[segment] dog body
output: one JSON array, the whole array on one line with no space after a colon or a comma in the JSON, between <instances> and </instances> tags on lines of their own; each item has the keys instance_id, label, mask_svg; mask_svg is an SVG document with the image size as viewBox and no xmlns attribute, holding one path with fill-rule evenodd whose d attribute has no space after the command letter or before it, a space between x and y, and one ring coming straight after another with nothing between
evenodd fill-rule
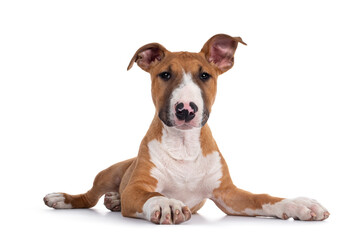
<instances>
[{"instance_id":1,"label":"dog body","mask_svg":"<svg viewBox=\"0 0 360 240\"><path fill-rule=\"evenodd\" d=\"M123 216L141 218L160 224L177 224L189 220L192 214L199 210L204 204L206 199L211 199L224 212L231 215L254 216L270 216L284 219L291 218L303 220L324 220L329 216L329 212L316 201L308 198L287 199L275 197L265 194L254 194L237 188L232 182L227 165L214 140L207 122L215 99L217 83L217 77L228 70L233 66L235 51L239 42L246 45L240 37L232 37L222 34L218 34L209 39L199 53L179 52L170 52L161 45L156 43L147 44L138 50L130 62L128 71L136 61L140 68L150 73L152 83L151 88L153 101L156 109L156 113L149 129L141 143L137 157L116 164L102 171L96 176L92 189L86 193L77 195L71 195L64 193L54 193L46 195L44 199L46 205L57 209L66 208L89 208L95 206L101 196L105 194L105 206L112 211L121 211Z\"/></svg>"}]
</instances>

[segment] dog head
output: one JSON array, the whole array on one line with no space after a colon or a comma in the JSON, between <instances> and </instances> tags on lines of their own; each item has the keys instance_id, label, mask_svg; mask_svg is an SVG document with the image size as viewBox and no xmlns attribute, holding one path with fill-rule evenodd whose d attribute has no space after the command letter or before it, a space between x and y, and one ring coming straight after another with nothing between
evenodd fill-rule
<instances>
[{"instance_id":1,"label":"dog head","mask_svg":"<svg viewBox=\"0 0 360 240\"><path fill-rule=\"evenodd\" d=\"M215 98L217 86L217 77L231 68L234 63L234 55L239 42L246 45L240 37L233 37L223 34L218 34L209 39L204 45L202 49L199 53L182 52L171 52L161 45L157 43L151 43L144 46L137 50L130 62L128 69L129 71L135 62L145 71L150 73L152 82L152 98L155 105L158 116L165 125L183 130L194 128L199 128L205 125L209 117Z\"/></svg>"}]
</instances>

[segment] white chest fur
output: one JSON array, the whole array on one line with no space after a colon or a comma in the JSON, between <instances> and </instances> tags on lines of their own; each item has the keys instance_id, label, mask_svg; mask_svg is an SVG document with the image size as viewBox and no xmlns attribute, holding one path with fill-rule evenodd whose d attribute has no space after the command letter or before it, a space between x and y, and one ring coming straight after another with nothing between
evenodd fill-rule
<instances>
[{"instance_id":1,"label":"white chest fur","mask_svg":"<svg viewBox=\"0 0 360 240\"><path fill-rule=\"evenodd\" d=\"M211 197L213 190L219 187L222 174L222 169L219 152L215 151L205 156L202 153L200 146L200 129L184 131L164 127L162 141L153 140L148 143L150 156L150 160L154 163L155 167L151 170L151 175L158 181L156 191L169 198L173 198L181 201L186 205L191 208L198 204L206 198Z\"/></svg>"}]
</instances>

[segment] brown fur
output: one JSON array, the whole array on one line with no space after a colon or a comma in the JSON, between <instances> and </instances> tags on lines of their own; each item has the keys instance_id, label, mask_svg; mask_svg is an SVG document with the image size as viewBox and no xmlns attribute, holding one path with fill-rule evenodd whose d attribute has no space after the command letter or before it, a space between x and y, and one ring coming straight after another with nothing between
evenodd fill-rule
<instances>
[{"instance_id":1,"label":"brown fur","mask_svg":"<svg viewBox=\"0 0 360 240\"><path fill-rule=\"evenodd\" d=\"M72 195L64 193L65 199L65 203L71 203L73 208L90 208L96 205L98 201L101 196L108 192L114 192L118 191L121 180L127 170L131 164L135 163L135 158L131 159L117 163L102 171L96 176L94 181L93 186L87 193L75 195Z\"/></svg>"}]
</instances>

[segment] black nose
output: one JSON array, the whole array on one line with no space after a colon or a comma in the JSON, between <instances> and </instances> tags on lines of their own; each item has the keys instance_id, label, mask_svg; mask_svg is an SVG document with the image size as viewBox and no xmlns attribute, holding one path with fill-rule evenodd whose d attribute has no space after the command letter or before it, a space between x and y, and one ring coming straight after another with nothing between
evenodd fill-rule
<instances>
[{"instance_id":1,"label":"black nose","mask_svg":"<svg viewBox=\"0 0 360 240\"><path fill-rule=\"evenodd\" d=\"M198 110L198 108L196 104L192 102L190 102L189 107L185 107L184 103L179 103L175 106L176 114L175 112L176 117L180 120L185 120L185 122L190 122L195 116L195 114Z\"/></svg>"}]
</instances>

